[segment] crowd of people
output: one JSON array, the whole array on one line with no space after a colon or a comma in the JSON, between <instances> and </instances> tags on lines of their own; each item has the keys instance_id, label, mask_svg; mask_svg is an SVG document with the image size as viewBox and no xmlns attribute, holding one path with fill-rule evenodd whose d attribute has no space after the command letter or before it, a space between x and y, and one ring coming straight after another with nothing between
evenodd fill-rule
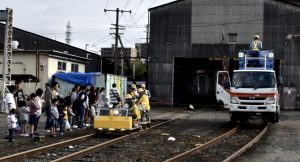
<instances>
[{"instance_id":1,"label":"crowd of people","mask_svg":"<svg viewBox=\"0 0 300 162\"><path fill-rule=\"evenodd\" d=\"M31 138L38 134L37 130L41 115L45 112L46 117L45 126L45 131L51 133L52 138L58 135L62 135L67 131L72 131L72 129L84 129L87 127L92 127L94 122L94 117L99 114L101 108L109 108L110 103L115 107L122 107L126 103L128 104L135 120L135 121L139 121L141 116L135 104L141 104L148 111L150 110L150 106L149 102L150 92L146 89L143 83L139 89L134 83L131 87L128 93L125 97L125 103L123 103L115 84L112 84L112 88L110 89L108 98L106 95L106 90L103 86L102 88L93 86L88 87L84 85L76 85L74 86L70 95L63 97L59 95L60 86L58 82L54 82L50 85L46 84L45 90L41 89L42 88L37 89L35 93L32 93L26 98L23 91L20 86L23 81L17 80L16 79L15 84L9 87L9 92L4 100L5 108L7 115L7 121L8 137L9 141L14 141L15 134L13 133L18 132L20 136L27 136Z\"/></svg>"}]
</instances>

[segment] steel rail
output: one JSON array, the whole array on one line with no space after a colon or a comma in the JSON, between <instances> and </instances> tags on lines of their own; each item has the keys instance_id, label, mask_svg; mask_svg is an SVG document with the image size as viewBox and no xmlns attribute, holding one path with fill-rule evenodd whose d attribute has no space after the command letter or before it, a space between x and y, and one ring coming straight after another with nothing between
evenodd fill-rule
<instances>
[{"instance_id":1,"label":"steel rail","mask_svg":"<svg viewBox=\"0 0 300 162\"><path fill-rule=\"evenodd\" d=\"M202 145L200 145L190 150L173 157L169 159L165 160L165 162L176 162L182 160L187 157L189 157L209 147L214 145L219 142L223 139L234 134L238 132L239 127L238 126L225 133L207 142Z\"/></svg>"},{"instance_id":2,"label":"steel rail","mask_svg":"<svg viewBox=\"0 0 300 162\"><path fill-rule=\"evenodd\" d=\"M226 158L223 162L229 162L236 158L246 151L246 150L250 148L262 138L266 133L269 128L270 124L269 122L264 129L252 140L247 144L239 150L234 153L230 156Z\"/></svg>"},{"instance_id":3,"label":"steel rail","mask_svg":"<svg viewBox=\"0 0 300 162\"><path fill-rule=\"evenodd\" d=\"M52 149L57 149L57 147L71 145L75 143L77 143L81 141L85 141L93 137L96 134L90 134L83 136L72 139L65 141L60 142L58 143L52 144L45 146L44 146L30 150L14 154L8 156L2 157L0 159L1 162L4 161L18 161L23 159L27 157L34 156L32 155L43 153L47 151L54 150Z\"/></svg>"},{"instance_id":4,"label":"steel rail","mask_svg":"<svg viewBox=\"0 0 300 162\"><path fill-rule=\"evenodd\" d=\"M145 129L138 132L136 132L120 137L103 143L87 148L66 156L60 158L52 161L53 162L70 162L74 160L91 154L107 147L117 143L123 140L124 139L132 137L139 134L139 133L144 132L150 129L166 124L174 121L183 117L187 115L188 114L182 114L175 117L175 118L158 124L153 126L150 128Z\"/></svg>"}]
</instances>

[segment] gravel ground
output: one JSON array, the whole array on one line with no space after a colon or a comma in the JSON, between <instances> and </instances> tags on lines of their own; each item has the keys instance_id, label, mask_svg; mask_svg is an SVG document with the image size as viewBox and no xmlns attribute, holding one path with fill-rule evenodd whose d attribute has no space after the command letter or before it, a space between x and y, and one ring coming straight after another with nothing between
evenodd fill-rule
<instances>
[{"instance_id":1,"label":"gravel ground","mask_svg":"<svg viewBox=\"0 0 300 162\"><path fill-rule=\"evenodd\" d=\"M246 153L235 161L250 162L258 162L273 161L277 162L286 161L300 161L300 111L282 111L280 121L279 123L272 125L265 137L257 144ZM188 112L192 115L185 119L190 121L186 123L181 123L182 127L167 128L164 133L169 133L173 136L172 132L178 132L175 137L177 142L187 140L197 143L201 141L198 136L203 137L207 134L213 133L215 129L220 127L229 121L228 113L223 111L215 111L211 109L202 109ZM16 141L14 144L9 143L7 139L0 138L0 148L1 150L0 155L1 157L9 153L19 152L22 148L35 147L68 139L85 134L88 134L90 130L72 131L74 132L55 138L50 138L43 130L44 122L44 117L42 116L38 132L46 135L46 142L34 142L28 138L17 136ZM151 112L151 117L154 118L161 116L165 113L176 110L172 108L164 108L160 109L153 108ZM169 143L176 148L176 145L180 147L180 143L173 143L166 140L167 136L163 136L158 134L149 136L145 142L150 141L153 139L161 139L163 143ZM6 133L5 129L6 121L6 117L4 114L0 114L0 136L4 137ZM172 116L180 115L180 111L170 116L164 116L164 118L172 118ZM158 149L159 151L161 145L157 144L156 146L152 146L154 150ZM130 161L134 161L125 154L123 155ZM175 108L178 110L183 110L186 108ZM140 152L133 148L134 152ZM140 141L139 137L136 141ZM119 160L123 158L122 156Z\"/></svg>"},{"instance_id":2,"label":"gravel ground","mask_svg":"<svg viewBox=\"0 0 300 162\"><path fill-rule=\"evenodd\" d=\"M150 130L146 132L132 138L126 140L97 152L94 154L83 158L78 160L79 161L139 161L143 162L150 161L162 161L167 159L180 153L188 150L195 147L196 144L203 143L220 134L232 128L233 126L227 122L227 124L223 123L223 126L219 125L217 126L212 122L205 120L201 121L197 121L192 119L184 119L180 120L177 120L172 123L163 126L156 129ZM169 141L168 138L170 137L174 137L176 141Z\"/></svg>"},{"instance_id":3,"label":"gravel ground","mask_svg":"<svg viewBox=\"0 0 300 162\"><path fill-rule=\"evenodd\" d=\"M57 136L56 138L51 137L50 134L45 134L45 141L40 142L35 140L28 137L22 137L18 136L16 142L12 143L5 141L7 142L2 142L0 145L0 149L2 150L0 153L0 157L7 156L11 154L12 154L29 150L35 148L51 144L55 143L60 142L78 137L88 134L94 133L94 130L91 128L89 128L84 130L80 130L74 129L74 131L72 132L68 132L61 136ZM9 148L9 149L6 148L10 147Z\"/></svg>"}]
</instances>

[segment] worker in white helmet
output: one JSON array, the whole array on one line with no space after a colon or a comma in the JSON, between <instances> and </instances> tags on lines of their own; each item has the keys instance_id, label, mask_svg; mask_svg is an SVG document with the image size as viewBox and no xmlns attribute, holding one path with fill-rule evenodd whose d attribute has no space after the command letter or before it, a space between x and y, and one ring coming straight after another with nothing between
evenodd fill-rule
<instances>
[{"instance_id":1,"label":"worker in white helmet","mask_svg":"<svg viewBox=\"0 0 300 162\"><path fill-rule=\"evenodd\" d=\"M255 35L254 39L250 44L250 50L261 50L262 48L262 43L259 39L259 35Z\"/></svg>"}]
</instances>

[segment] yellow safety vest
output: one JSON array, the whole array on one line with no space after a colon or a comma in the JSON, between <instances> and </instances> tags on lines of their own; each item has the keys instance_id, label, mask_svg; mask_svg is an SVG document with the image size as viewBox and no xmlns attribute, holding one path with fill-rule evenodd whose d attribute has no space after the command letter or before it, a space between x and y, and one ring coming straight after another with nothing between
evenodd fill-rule
<instances>
[{"instance_id":1,"label":"yellow safety vest","mask_svg":"<svg viewBox=\"0 0 300 162\"><path fill-rule=\"evenodd\" d=\"M259 50L257 47L257 41L254 41L253 44L253 49L251 50Z\"/></svg>"}]
</instances>

